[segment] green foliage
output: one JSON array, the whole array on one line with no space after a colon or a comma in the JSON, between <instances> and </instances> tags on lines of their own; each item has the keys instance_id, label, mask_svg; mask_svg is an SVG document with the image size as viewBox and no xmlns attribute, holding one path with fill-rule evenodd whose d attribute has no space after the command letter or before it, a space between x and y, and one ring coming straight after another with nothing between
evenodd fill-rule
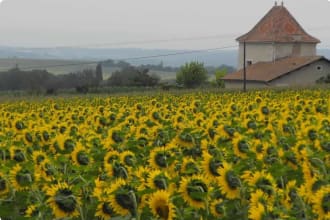
<instances>
[{"instance_id":1,"label":"green foliage","mask_svg":"<svg viewBox=\"0 0 330 220\"><path fill-rule=\"evenodd\" d=\"M205 68L203 63L195 62L189 62L191 63L187 63L183 66L180 69L177 73L176 78L177 83L186 87L191 88L197 87L204 83L207 79L208 78L207 74L207 70Z\"/></svg>"},{"instance_id":2,"label":"green foliage","mask_svg":"<svg viewBox=\"0 0 330 220\"><path fill-rule=\"evenodd\" d=\"M323 84L323 83L328 84L330 83L330 74L329 74L325 76L323 76L316 81L316 83Z\"/></svg>"},{"instance_id":3,"label":"green foliage","mask_svg":"<svg viewBox=\"0 0 330 220\"><path fill-rule=\"evenodd\" d=\"M141 69L130 66L131 67L124 68L120 71L118 71L114 72L108 80L107 84L111 86L135 86L140 87L153 86L157 85L160 79L157 75L150 75L148 69Z\"/></svg>"},{"instance_id":4,"label":"green foliage","mask_svg":"<svg viewBox=\"0 0 330 220\"><path fill-rule=\"evenodd\" d=\"M227 69L225 68L221 69L217 69L215 72L215 81L217 86L221 88L224 88L225 87L224 80L222 79L227 73Z\"/></svg>"},{"instance_id":5,"label":"green foliage","mask_svg":"<svg viewBox=\"0 0 330 220\"><path fill-rule=\"evenodd\" d=\"M96 79L99 84L102 80L103 82L103 76L102 63L98 63L96 67L96 73L95 71L96 77Z\"/></svg>"}]
</instances>

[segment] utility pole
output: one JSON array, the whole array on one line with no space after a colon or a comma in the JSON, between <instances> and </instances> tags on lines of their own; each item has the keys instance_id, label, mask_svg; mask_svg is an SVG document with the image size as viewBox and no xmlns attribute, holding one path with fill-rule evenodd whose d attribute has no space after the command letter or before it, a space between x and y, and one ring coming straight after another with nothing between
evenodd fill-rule
<instances>
[{"instance_id":1,"label":"utility pole","mask_svg":"<svg viewBox=\"0 0 330 220\"><path fill-rule=\"evenodd\" d=\"M246 43L244 40L243 47L243 91L246 92Z\"/></svg>"}]
</instances>

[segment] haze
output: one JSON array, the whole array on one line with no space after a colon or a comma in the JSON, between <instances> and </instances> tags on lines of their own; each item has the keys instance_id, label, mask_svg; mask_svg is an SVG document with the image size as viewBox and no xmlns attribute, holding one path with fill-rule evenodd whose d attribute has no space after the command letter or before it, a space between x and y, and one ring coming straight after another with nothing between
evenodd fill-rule
<instances>
[{"instance_id":1,"label":"haze","mask_svg":"<svg viewBox=\"0 0 330 220\"><path fill-rule=\"evenodd\" d=\"M125 47L171 49L192 49L209 48L236 45L235 38L248 31L267 13L274 4L273 0L207 0L168 0L164 1L150 0L142 0L136 1L126 0L15 0L1 1L0 11L0 45L5 46L40 47L71 46L88 46L103 45L103 47ZM322 41L319 47L330 48L330 4L328 0L287 0L283 3L306 31ZM201 38L197 40L181 40L161 42L141 43L135 41L141 41L175 39L183 38ZM117 42L134 42L118 45L106 44Z\"/></svg>"}]
</instances>

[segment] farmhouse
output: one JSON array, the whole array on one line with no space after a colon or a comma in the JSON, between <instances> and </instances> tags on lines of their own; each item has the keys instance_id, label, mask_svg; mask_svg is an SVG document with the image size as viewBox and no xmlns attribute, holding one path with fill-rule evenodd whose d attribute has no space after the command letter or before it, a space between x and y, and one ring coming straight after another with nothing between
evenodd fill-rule
<instances>
[{"instance_id":1,"label":"farmhouse","mask_svg":"<svg viewBox=\"0 0 330 220\"><path fill-rule=\"evenodd\" d=\"M316 45L321 42L316 38L308 34L300 25L290 13L283 4L279 5L275 2L275 6L252 28L252 30L236 39L239 43L238 66L238 71L234 73L228 74L223 78L227 88L242 88L244 73L243 69L244 65L244 44L245 46L246 76L247 88L255 88L285 86L305 86L315 84L317 80L330 74L330 61L323 57L316 55Z\"/></svg>"}]
</instances>

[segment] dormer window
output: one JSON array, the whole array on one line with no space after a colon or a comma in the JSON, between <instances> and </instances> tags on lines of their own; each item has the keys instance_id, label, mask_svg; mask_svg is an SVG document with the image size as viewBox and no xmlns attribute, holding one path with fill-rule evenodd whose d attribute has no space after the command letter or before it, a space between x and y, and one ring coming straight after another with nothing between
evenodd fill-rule
<instances>
[{"instance_id":1,"label":"dormer window","mask_svg":"<svg viewBox=\"0 0 330 220\"><path fill-rule=\"evenodd\" d=\"M247 66L253 65L252 64L252 60L247 60Z\"/></svg>"}]
</instances>

